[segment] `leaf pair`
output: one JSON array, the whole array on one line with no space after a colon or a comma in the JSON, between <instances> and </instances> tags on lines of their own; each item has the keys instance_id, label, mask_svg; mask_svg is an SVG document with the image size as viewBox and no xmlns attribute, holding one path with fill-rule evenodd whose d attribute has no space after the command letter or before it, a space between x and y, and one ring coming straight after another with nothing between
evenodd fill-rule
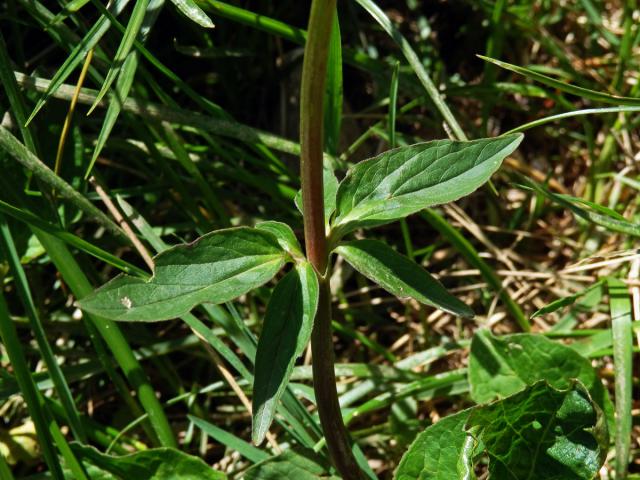
<instances>
[{"instance_id":1,"label":"leaf pair","mask_svg":"<svg viewBox=\"0 0 640 480\"><path fill-rule=\"evenodd\" d=\"M255 228L241 227L216 231L203 236L191 244L180 245L167 250L155 257L155 273L149 280L122 274L109 282L79 303L84 310L113 320L154 322L183 316L200 303L222 303L238 297L264 284L273 278L288 260L297 259L298 263L276 286L270 298L256 355L254 384L253 415L254 420L253 437L255 443L261 443L273 419L278 401L285 389L296 361L308 343L318 302L318 280L314 270L304 258L294 233L287 225L276 222L263 222Z\"/></svg>"},{"instance_id":2,"label":"leaf pair","mask_svg":"<svg viewBox=\"0 0 640 480\"><path fill-rule=\"evenodd\" d=\"M327 217L334 215L330 224L330 242L337 246L334 250L362 274L400 298L410 297L420 302L463 317L474 317L471 309L462 302L448 293L440 283L413 261L397 253L382 242L363 240L339 243L343 236L359 228L371 228L395 221L434 205L450 202L469 194L487 181L500 165L503 159L517 148L523 137L519 133L496 138L464 142L444 140L433 141L395 149L355 165L336 189L332 181L325 190L325 204L331 207L326 211Z\"/></svg>"}]
</instances>

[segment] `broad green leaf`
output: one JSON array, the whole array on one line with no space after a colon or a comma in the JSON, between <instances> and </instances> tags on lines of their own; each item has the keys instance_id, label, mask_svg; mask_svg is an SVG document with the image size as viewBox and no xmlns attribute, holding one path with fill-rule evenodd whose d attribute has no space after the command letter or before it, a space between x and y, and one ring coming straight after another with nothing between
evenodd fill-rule
<instances>
[{"instance_id":1,"label":"broad green leaf","mask_svg":"<svg viewBox=\"0 0 640 480\"><path fill-rule=\"evenodd\" d=\"M445 140L433 141L394 149L354 166L340 185L337 194L336 218L333 223L334 238L339 238L345 234L358 228L370 228L403 218L430 206L450 202L469 194L485 183L498 168L505 157L515 150L524 137L520 133L500 137L464 142Z\"/></svg>"},{"instance_id":2,"label":"broad green leaf","mask_svg":"<svg viewBox=\"0 0 640 480\"><path fill-rule=\"evenodd\" d=\"M213 28L214 26L213 22L203 10L196 4L194 0L171 0L174 5L188 18L193 21L206 28Z\"/></svg>"},{"instance_id":3,"label":"broad green leaf","mask_svg":"<svg viewBox=\"0 0 640 480\"><path fill-rule=\"evenodd\" d=\"M471 480L475 478L471 467L473 444L468 445L468 435L464 428L472 409L468 409L446 417L424 430L416 439L403 456L394 477L397 480L449 480L463 478Z\"/></svg>"},{"instance_id":4,"label":"broad green leaf","mask_svg":"<svg viewBox=\"0 0 640 480\"><path fill-rule=\"evenodd\" d=\"M466 428L483 446L490 459L489 468L490 478L502 480L525 480L534 479L557 480L590 480L596 476L606 457L608 436L601 412L580 382L575 382L564 390L557 390L542 380L521 392L498 402L476 408L471 412Z\"/></svg>"},{"instance_id":5,"label":"broad green leaf","mask_svg":"<svg viewBox=\"0 0 640 480\"><path fill-rule=\"evenodd\" d=\"M238 227L209 233L190 244L176 246L155 256L155 274L148 280L125 275L118 276L79 302L82 309L109 319L124 321L157 321L175 318L189 312L192 308L201 303L223 303L239 296L269 281L283 266L286 255L273 235L261 230L244 227Z\"/></svg>"},{"instance_id":6,"label":"broad green leaf","mask_svg":"<svg viewBox=\"0 0 640 480\"><path fill-rule=\"evenodd\" d=\"M281 280L275 288L268 303L263 327L258 344L255 362L255 372L253 394L253 424L252 435L254 444L261 444L273 420L278 403L287 385L297 358L304 352L309 340L318 303L319 289L318 280L313 267L307 262L298 265Z\"/></svg>"},{"instance_id":7,"label":"broad green leaf","mask_svg":"<svg viewBox=\"0 0 640 480\"><path fill-rule=\"evenodd\" d=\"M571 348L538 335L526 334L517 334L500 337L493 337L488 330L478 330L471 343L471 355L469 363L469 379L471 387L471 396L478 404L511 395L541 380L545 380L554 388L568 388L576 378L587 388L593 398L605 411L610 410L610 401L595 370L589 361Z\"/></svg>"},{"instance_id":8,"label":"broad green leaf","mask_svg":"<svg viewBox=\"0 0 640 480\"><path fill-rule=\"evenodd\" d=\"M373 240L357 240L341 244L334 250L340 255L358 271L371 280L377 283L389 292L401 298L411 297L420 302L463 317L473 317L474 313L467 305L447 292L440 282L439 282L420 266L408 258L398 253L382 242Z\"/></svg>"},{"instance_id":9,"label":"broad green leaf","mask_svg":"<svg viewBox=\"0 0 640 480\"><path fill-rule=\"evenodd\" d=\"M323 179L324 201L325 224L328 225L336 207L336 196L339 184L339 183L332 169L325 163L323 170ZM301 213L303 213L303 209L302 192L299 190L294 200L296 206Z\"/></svg>"},{"instance_id":10,"label":"broad green leaf","mask_svg":"<svg viewBox=\"0 0 640 480\"><path fill-rule=\"evenodd\" d=\"M275 236L282 249L286 251L294 257L304 257L302 250L295 234L289 225L281 222L273 221L267 221L256 224L256 228L270 233Z\"/></svg>"},{"instance_id":11,"label":"broad green leaf","mask_svg":"<svg viewBox=\"0 0 640 480\"><path fill-rule=\"evenodd\" d=\"M338 480L338 477L330 476L326 474L326 470L312 452L297 452L289 450L277 456L275 456L253 466L244 473L243 480L280 480L284 479L301 480Z\"/></svg>"},{"instance_id":12,"label":"broad green leaf","mask_svg":"<svg viewBox=\"0 0 640 480\"><path fill-rule=\"evenodd\" d=\"M133 454L122 456L112 456L101 453L93 447L73 443L73 449L76 453L103 470L113 474L118 478L124 480L165 480L169 479L192 480L226 480L226 475L214 470L201 459L172 448L158 448L141 451Z\"/></svg>"}]
</instances>

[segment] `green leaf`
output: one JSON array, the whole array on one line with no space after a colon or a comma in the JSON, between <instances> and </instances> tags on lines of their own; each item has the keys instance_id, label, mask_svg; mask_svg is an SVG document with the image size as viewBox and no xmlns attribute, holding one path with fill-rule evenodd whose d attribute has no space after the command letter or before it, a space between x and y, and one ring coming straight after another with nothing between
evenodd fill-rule
<instances>
[{"instance_id":1,"label":"green leaf","mask_svg":"<svg viewBox=\"0 0 640 480\"><path fill-rule=\"evenodd\" d=\"M409 448L402 458L394 477L397 480L448 480L461 478L474 479L471 463L472 445L467 446L467 432L463 429L473 409L468 409L446 417L426 429L420 434Z\"/></svg>"},{"instance_id":2,"label":"green leaf","mask_svg":"<svg viewBox=\"0 0 640 480\"><path fill-rule=\"evenodd\" d=\"M124 100L128 98L136 73L139 63L139 52L134 48L126 57L123 63L121 71L117 79L113 92L110 93L110 98L104 120L94 148L93 153L85 174L85 179L89 178L94 165L107 142L119 116L123 106ZM144 43L155 23L164 3L164 0L150 0L139 31L137 37L138 42Z\"/></svg>"},{"instance_id":3,"label":"green leaf","mask_svg":"<svg viewBox=\"0 0 640 480\"><path fill-rule=\"evenodd\" d=\"M304 351L310 338L319 297L319 286L317 277L313 268L307 261L298 265L279 282L272 294L268 304L263 327L256 352L253 394L253 425L252 432L253 442L259 445L263 440L273 420L278 403L288 383L296 360Z\"/></svg>"},{"instance_id":4,"label":"green leaf","mask_svg":"<svg viewBox=\"0 0 640 480\"><path fill-rule=\"evenodd\" d=\"M377 283L389 292L401 298L411 297L420 302L463 317L473 317L473 311L464 303L447 292L443 286L425 270L408 258L398 253L382 242L373 240L358 240L350 242L343 243L334 250L344 258L358 271L371 280Z\"/></svg>"},{"instance_id":5,"label":"green leaf","mask_svg":"<svg viewBox=\"0 0 640 480\"><path fill-rule=\"evenodd\" d=\"M450 202L469 194L485 183L498 168L504 158L513 152L524 138L520 133L501 137L464 142L445 140L434 141L397 148L355 165L340 184L337 194L337 205L332 236L338 238L358 228L370 228L400 219L430 206Z\"/></svg>"},{"instance_id":6,"label":"green leaf","mask_svg":"<svg viewBox=\"0 0 640 480\"><path fill-rule=\"evenodd\" d=\"M72 448L76 453L100 468L124 480L134 479L139 480L165 480L169 479L192 480L226 480L226 475L214 470L201 459L172 448L160 448L145 450L129 455L116 457L107 455L100 452L93 447L77 444L73 444Z\"/></svg>"},{"instance_id":7,"label":"green leaf","mask_svg":"<svg viewBox=\"0 0 640 480\"><path fill-rule=\"evenodd\" d=\"M473 409L465 428L484 446L490 460L489 467L490 478L504 480L523 480L534 479L557 480L589 480L595 477L604 461L607 450L607 435L601 412L597 406L590 398L586 389L576 381L565 390L557 390L542 380L523 391L504 400Z\"/></svg>"},{"instance_id":8,"label":"green leaf","mask_svg":"<svg viewBox=\"0 0 640 480\"><path fill-rule=\"evenodd\" d=\"M84 59L89 51L97 45L100 40L109 29L111 24L105 15L101 15L93 23L91 28L83 38L73 49L68 55L62 65L51 79L41 97L36 104L26 123L30 123L32 120L45 104L62 85L64 82ZM108 9L115 18L122 12L130 0L117 0L109 5Z\"/></svg>"},{"instance_id":9,"label":"green leaf","mask_svg":"<svg viewBox=\"0 0 640 480\"><path fill-rule=\"evenodd\" d=\"M414 442L402 459L394 478L398 480L423 480L474 479L473 459L488 453L490 478L502 480L529 480L533 479L570 480L592 479L606 458L608 433L602 412L579 381L571 381L567 389L557 390L543 380L516 394L487 405L480 405L445 418L425 430Z\"/></svg>"},{"instance_id":10,"label":"green leaf","mask_svg":"<svg viewBox=\"0 0 640 480\"><path fill-rule=\"evenodd\" d=\"M471 355L469 363L469 379L471 387L471 396L478 404L511 395L541 380L545 380L554 388L568 388L576 378L587 388L593 398L605 411L610 410L610 401L590 361L583 357L570 347L554 342L544 337L530 334L516 334L499 337L492 336L488 330L478 330L471 343Z\"/></svg>"},{"instance_id":11,"label":"green leaf","mask_svg":"<svg viewBox=\"0 0 640 480\"><path fill-rule=\"evenodd\" d=\"M616 96L565 83L548 76L541 74L530 69L514 65L481 55L476 55L481 59L494 64L500 67L531 79L553 88L579 97L611 104L617 105L636 106L640 105L640 99L638 98Z\"/></svg>"},{"instance_id":12,"label":"green leaf","mask_svg":"<svg viewBox=\"0 0 640 480\"><path fill-rule=\"evenodd\" d=\"M124 35L115 55L110 69L92 106L89 111L90 114L98 105L104 96L109 90L113 82L119 75L122 69L124 62L132 48L136 38L141 28L147 9L150 0L137 0L134 7Z\"/></svg>"},{"instance_id":13,"label":"green leaf","mask_svg":"<svg viewBox=\"0 0 640 480\"><path fill-rule=\"evenodd\" d=\"M191 415L187 415L188 419L192 422L206 434L216 441L224 445L228 448L237 452L253 463L257 463L269 459L269 454L262 450L257 448L243 440L219 427L199 418L195 417Z\"/></svg>"},{"instance_id":14,"label":"green leaf","mask_svg":"<svg viewBox=\"0 0 640 480\"><path fill-rule=\"evenodd\" d=\"M125 275L118 276L78 303L85 311L111 319L123 321L157 321L171 319L187 313L195 306L201 303L223 303L239 296L269 281L283 266L286 255L273 235L265 231L243 227L214 231L203 236L191 244L179 245L163 252L155 257L155 274L148 280Z\"/></svg>"},{"instance_id":15,"label":"green leaf","mask_svg":"<svg viewBox=\"0 0 640 480\"><path fill-rule=\"evenodd\" d=\"M324 101L324 124L325 150L334 157L338 155L340 140L343 100L342 48L341 43L340 24L337 8L333 18L333 24L329 41L329 46Z\"/></svg>"},{"instance_id":16,"label":"green leaf","mask_svg":"<svg viewBox=\"0 0 640 480\"><path fill-rule=\"evenodd\" d=\"M295 234L289 225L281 222L273 221L267 221L256 224L256 228L270 233L275 236L282 249L286 251L294 257L300 257L304 258L301 247Z\"/></svg>"},{"instance_id":17,"label":"green leaf","mask_svg":"<svg viewBox=\"0 0 640 480\"><path fill-rule=\"evenodd\" d=\"M532 320L534 318L552 313L562 308L575 304L577 300L585 296L593 290L602 286L604 280L600 280L587 288L568 296L562 297L555 300L535 312L531 316Z\"/></svg>"},{"instance_id":18,"label":"green leaf","mask_svg":"<svg viewBox=\"0 0 640 480\"><path fill-rule=\"evenodd\" d=\"M171 0L174 5L188 18L205 28L213 28L214 26L213 22L203 10L192 0Z\"/></svg>"},{"instance_id":19,"label":"green leaf","mask_svg":"<svg viewBox=\"0 0 640 480\"><path fill-rule=\"evenodd\" d=\"M331 167L325 162L323 170L323 182L324 202L325 224L329 226L330 219L336 208L336 196L338 189L339 183ZM303 213L302 191L300 189L295 197L294 201L296 206L301 213Z\"/></svg>"},{"instance_id":20,"label":"green leaf","mask_svg":"<svg viewBox=\"0 0 640 480\"><path fill-rule=\"evenodd\" d=\"M615 462L616 478L625 478L628 469L632 426L633 352L633 337L632 330L633 308L629 288L621 279L609 278L607 281L610 298L610 307L612 322L613 352L614 359L616 415L615 434L615 444L616 458Z\"/></svg>"},{"instance_id":21,"label":"green leaf","mask_svg":"<svg viewBox=\"0 0 640 480\"><path fill-rule=\"evenodd\" d=\"M253 466L244 473L243 480L280 480L284 479L307 480L317 480L321 479L332 480L338 480L338 477L328 476L325 469L320 462L312 452L297 452L289 450Z\"/></svg>"},{"instance_id":22,"label":"green leaf","mask_svg":"<svg viewBox=\"0 0 640 480\"><path fill-rule=\"evenodd\" d=\"M640 234L640 226L625 219L615 212L608 208L594 203L573 197L553 193L544 186L537 183L525 177L523 181L526 186L546 197L553 202L558 204L570 210L577 216L587 221L603 227L608 230L622 233L638 237ZM581 208L577 203L587 206L590 209Z\"/></svg>"}]
</instances>

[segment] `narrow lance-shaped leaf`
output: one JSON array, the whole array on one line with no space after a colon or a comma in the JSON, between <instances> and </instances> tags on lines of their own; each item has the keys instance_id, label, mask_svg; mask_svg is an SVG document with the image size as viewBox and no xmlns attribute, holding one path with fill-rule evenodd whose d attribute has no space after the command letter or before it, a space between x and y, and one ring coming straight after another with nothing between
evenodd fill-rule
<instances>
[{"instance_id":1,"label":"narrow lance-shaped leaf","mask_svg":"<svg viewBox=\"0 0 640 480\"><path fill-rule=\"evenodd\" d=\"M610 298L610 309L612 321L612 329L615 379L616 425L615 423L616 478L626 478L630 457L629 459L632 426L633 378L633 364L632 305L629 288L622 280L610 277L607 281Z\"/></svg>"},{"instance_id":2,"label":"narrow lance-shaped leaf","mask_svg":"<svg viewBox=\"0 0 640 480\"><path fill-rule=\"evenodd\" d=\"M358 271L371 280L377 283L391 293L401 298L411 297L420 302L463 317L473 317L474 313L467 305L447 292L440 282L439 282L420 266L408 258L398 253L382 242L373 240L358 240L345 243L337 247L335 251L344 258Z\"/></svg>"},{"instance_id":3,"label":"narrow lance-shaped leaf","mask_svg":"<svg viewBox=\"0 0 640 480\"><path fill-rule=\"evenodd\" d=\"M106 143L121 111L124 101L128 98L130 90L134 80L139 62L139 52L133 49L126 57L123 63L121 72L118 77L114 89L110 94L110 99L103 123L95 145L93 153L85 174L85 178L89 178L94 165ZM137 38L140 43L145 43L146 40L162 9L165 0L150 0Z\"/></svg>"},{"instance_id":4,"label":"narrow lance-shaped leaf","mask_svg":"<svg viewBox=\"0 0 640 480\"><path fill-rule=\"evenodd\" d=\"M91 28L83 38L73 49L68 55L62 65L51 79L41 97L27 120L27 124L31 121L44 105L63 84L63 83L83 60L86 56L89 50L95 47L103 36L109 29L111 24L105 15L101 15L93 24ZM108 9L116 18L131 0L117 0L109 5Z\"/></svg>"},{"instance_id":5,"label":"narrow lance-shaped leaf","mask_svg":"<svg viewBox=\"0 0 640 480\"><path fill-rule=\"evenodd\" d=\"M286 255L273 235L265 231L243 227L216 231L203 236L191 244L177 246L163 252L155 257L155 275L148 280L125 275L118 276L81 301L79 306L88 312L114 320L129 321L155 321L171 319L187 313L199 303L222 303L233 299L267 282L278 272L285 262Z\"/></svg>"},{"instance_id":6,"label":"narrow lance-shaped leaf","mask_svg":"<svg viewBox=\"0 0 640 480\"><path fill-rule=\"evenodd\" d=\"M333 238L339 238L349 232L362 227L374 227L400 219L430 206L451 202L469 194L485 183L498 168L503 160L517 148L523 137L520 133L500 137L464 142L445 140L433 141L394 149L358 164L351 169L340 185L337 194L336 218L333 223Z\"/></svg>"},{"instance_id":7,"label":"narrow lance-shaped leaf","mask_svg":"<svg viewBox=\"0 0 640 480\"><path fill-rule=\"evenodd\" d=\"M92 106L89 111L90 114L100 102L100 101L109 90L114 80L117 78L121 71L123 63L131 50L134 44L135 39L142 25L150 0L137 0L132 12L125 32L121 42L115 55L110 69Z\"/></svg>"},{"instance_id":8,"label":"narrow lance-shaped leaf","mask_svg":"<svg viewBox=\"0 0 640 480\"><path fill-rule=\"evenodd\" d=\"M319 291L318 279L313 268L307 261L298 265L281 280L274 290L268 304L263 327L256 354L253 396L253 441L257 444L261 443L265 436L273 419L278 402L288 383L296 360L303 352L309 340L318 303Z\"/></svg>"},{"instance_id":9,"label":"narrow lance-shaped leaf","mask_svg":"<svg viewBox=\"0 0 640 480\"><path fill-rule=\"evenodd\" d=\"M213 22L203 10L198 6L194 0L171 0L174 5L188 18L193 21L206 28L213 28L214 26Z\"/></svg>"},{"instance_id":10,"label":"narrow lance-shaped leaf","mask_svg":"<svg viewBox=\"0 0 640 480\"><path fill-rule=\"evenodd\" d=\"M489 456L489 473L491 478L503 480L525 480L534 479L557 480L590 480L594 478L602 465L606 456L608 435L601 411L590 398L588 392L579 382L574 382L567 390L557 390L542 381L521 392L499 402L476 408L472 411L466 426L467 430L481 442Z\"/></svg>"}]
</instances>

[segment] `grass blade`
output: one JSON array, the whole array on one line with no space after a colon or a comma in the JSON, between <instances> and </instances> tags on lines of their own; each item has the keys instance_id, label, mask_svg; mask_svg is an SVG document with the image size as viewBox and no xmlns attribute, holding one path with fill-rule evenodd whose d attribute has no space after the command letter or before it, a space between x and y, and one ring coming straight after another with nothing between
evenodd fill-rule
<instances>
[{"instance_id":1,"label":"grass blade","mask_svg":"<svg viewBox=\"0 0 640 480\"><path fill-rule=\"evenodd\" d=\"M0 126L0 147L8 153L16 160L45 184L52 188L56 192L90 217L106 228L110 232L120 239L128 243L128 239L122 231L113 221L97 208L65 181L59 177L22 143L6 129Z\"/></svg>"},{"instance_id":2,"label":"grass blade","mask_svg":"<svg viewBox=\"0 0 640 480\"><path fill-rule=\"evenodd\" d=\"M23 139L28 148L32 151L37 151L37 146L35 138L25 124L23 120L26 116L26 109L18 88L14 75L12 73L13 68L7 50L5 41L0 30L0 81L4 87L6 93L9 98L9 102L11 106L13 115L16 119L17 124Z\"/></svg>"},{"instance_id":3,"label":"grass blade","mask_svg":"<svg viewBox=\"0 0 640 480\"><path fill-rule=\"evenodd\" d=\"M188 414L188 419L198 427L206 434L215 440L231 449L236 451L253 463L257 463L270 458L269 454L259 449L230 433L206 421Z\"/></svg>"},{"instance_id":4,"label":"grass blade","mask_svg":"<svg viewBox=\"0 0 640 480\"><path fill-rule=\"evenodd\" d=\"M610 107L602 108L584 109L561 113L549 116L529 122L513 129L509 130L506 134L521 132L558 120L571 117L598 114L612 113L629 112L640 112L640 106L630 106L626 107Z\"/></svg>"},{"instance_id":5,"label":"grass blade","mask_svg":"<svg viewBox=\"0 0 640 480\"><path fill-rule=\"evenodd\" d=\"M109 104L101 130L98 136L97 142L89 165L85 174L85 179L89 178L92 169L98 157L107 141L121 111L122 105L124 101L128 96L134 80L139 61L139 56L138 51L134 50L127 55L122 67L122 70L116 82L115 89L111 94ZM139 42L144 43L161 10L164 0L150 0L138 37Z\"/></svg>"},{"instance_id":6,"label":"grass blade","mask_svg":"<svg viewBox=\"0 0 640 480\"><path fill-rule=\"evenodd\" d=\"M18 208L5 202L0 199L0 212L13 218L44 231L52 235L66 243L119 269L126 273L142 276L148 275L145 271L94 245L75 235L60 228L55 225L45 221L26 210ZM0 178L0 184L6 186L6 183Z\"/></svg>"},{"instance_id":7,"label":"grass blade","mask_svg":"<svg viewBox=\"0 0 640 480\"><path fill-rule=\"evenodd\" d=\"M388 126L389 144L391 149L396 148L396 126L397 106L397 102L399 79L399 71L400 63L396 62L394 66L391 80L389 98Z\"/></svg>"},{"instance_id":8,"label":"grass blade","mask_svg":"<svg viewBox=\"0 0 640 480\"><path fill-rule=\"evenodd\" d=\"M342 116L343 96L342 52L340 26L337 11L335 11L330 40L327 68L327 76L325 84L324 111L324 118L325 150L334 157L338 155L339 148Z\"/></svg>"},{"instance_id":9,"label":"grass blade","mask_svg":"<svg viewBox=\"0 0 640 480\"><path fill-rule=\"evenodd\" d=\"M24 270L21 263L8 225L4 216L0 214L0 251L4 251L5 258L9 263L14 279L15 284L28 316L33 333L46 366L65 411L68 422L75 439L82 442L86 442L86 433L83 428L71 392L60 367L48 342L44 328L37 312Z\"/></svg>"},{"instance_id":10,"label":"grass blade","mask_svg":"<svg viewBox=\"0 0 640 480\"><path fill-rule=\"evenodd\" d=\"M632 345L633 341L632 324L632 307L629 289L623 281L610 277L607 281L610 297L610 308L612 323L613 349L615 380L615 406L616 410L615 437L615 461L616 479L626 479L630 455L631 432L632 426L632 394L633 382Z\"/></svg>"},{"instance_id":11,"label":"grass blade","mask_svg":"<svg viewBox=\"0 0 640 480\"><path fill-rule=\"evenodd\" d=\"M214 26L213 22L201 8L196 4L194 0L170 0L186 17L195 22L201 26L205 28L213 28Z\"/></svg>"},{"instance_id":12,"label":"grass blade","mask_svg":"<svg viewBox=\"0 0 640 480\"><path fill-rule=\"evenodd\" d=\"M466 135L448 107L428 74L419 58L407 40L393 24L386 14L371 0L356 0L380 25L387 33L399 46L402 52L427 92L430 98L438 110L453 133L455 138L459 140L467 140Z\"/></svg>"},{"instance_id":13,"label":"grass blade","mask_svg":"<svg viewBox=\"0 0 640 480\"><path fill-rule=\"evenodd\" d=\"M88 113L89 114L95 109L100 101L109 90L113 82L121 72L124 63L134 44L134 42L142 26L148 7L150 0L137 0L134 7L122 40L115 55L110 69L93 104Z\"/></svg>"},{"instance_id":14,"label":"grass blade","mask_svg":"<svg viewBox=\"0 0 640 480\"><path fill-rule=\"evenodd\" d=\"M617 96L604 93L565 83L548 76L541 74L530 69L514 65L498 60L480 55L478 55L479 58L492 63L500 67L526 77L563 92L583 98L610 104L629 106L640 106L640 99L636 98Z\"/></svg>"},{"instance_id":15,"label":"grass blade","mask_svg":"<svg viewBox=\"0 0 640 480\"><path fill-rule=\"evenodd\" d=\"M545 187L527 178L522 177L523 184L552 201L570 210L577 216L587 221L605 228L609 230L634 236L640 236L640 226L624 219L621 220L617 214L613 215L607 211L607 208L592 202L590 202L563 195L556 194L550 191ZM579 203L589 206L591 210L581 208L574 203Z\"/></svg>"},{"instance_id":16,"label":"grass blade","mask_svg":"<svg viewBox=\"0 0 640 480\"><path fill-rule=\"evenodd\" d=\"M128 98L124 101L123 110L140 116L144 118L186 125L219 135L251 144L262 143L268 147L281 152L299 156L300 150L299 144L279 136L230 120L224 120L188 110L167 107L132 98ZM50 82L46 79L35 79L15 71L17 81L25 87L41 91L46 90ZM64 84L52 94L56 98L69 100L73 97L74 86ZM83 88L78 98L78 102L84 104L90 104L94 102L96 97L96 90ZM100 106L107 106L105 102L100 102Z\"/></svg>"},{"instance_id":17,"label":"grass blade","mask_svg":"<svg viewBox=\"0 0 640 480\"><path fill-rule=\"evenodd\" d=\"M93 49L108 30L112 24L106 16L102 15L93 25L82 40L76 43L75 47L66 58L64 62L52 78L50 83L37 103L34 109L27 119L26 124L30 123L40 110L75 69L86 57L89 51ZM116 0L109 10L114 16L118 16L129 2L131 0Z\"/></svg>"},{"instance_id":18,"label":"grass blade","mask_svg":"<svg viewBox=\"0 0 640 480\"><path fill-rule=\"evenodd\" d=\"M44 408L44 402L34 383L30 373L16 329L10 317L4 295L0 292L0 336L14 371L15 376L26 403L30 415L34 423L43 455L52 475L55 480L64 480L61 466L53 445L53 441L48 426L50 422Z\"/></svg>"}]
</instances>

